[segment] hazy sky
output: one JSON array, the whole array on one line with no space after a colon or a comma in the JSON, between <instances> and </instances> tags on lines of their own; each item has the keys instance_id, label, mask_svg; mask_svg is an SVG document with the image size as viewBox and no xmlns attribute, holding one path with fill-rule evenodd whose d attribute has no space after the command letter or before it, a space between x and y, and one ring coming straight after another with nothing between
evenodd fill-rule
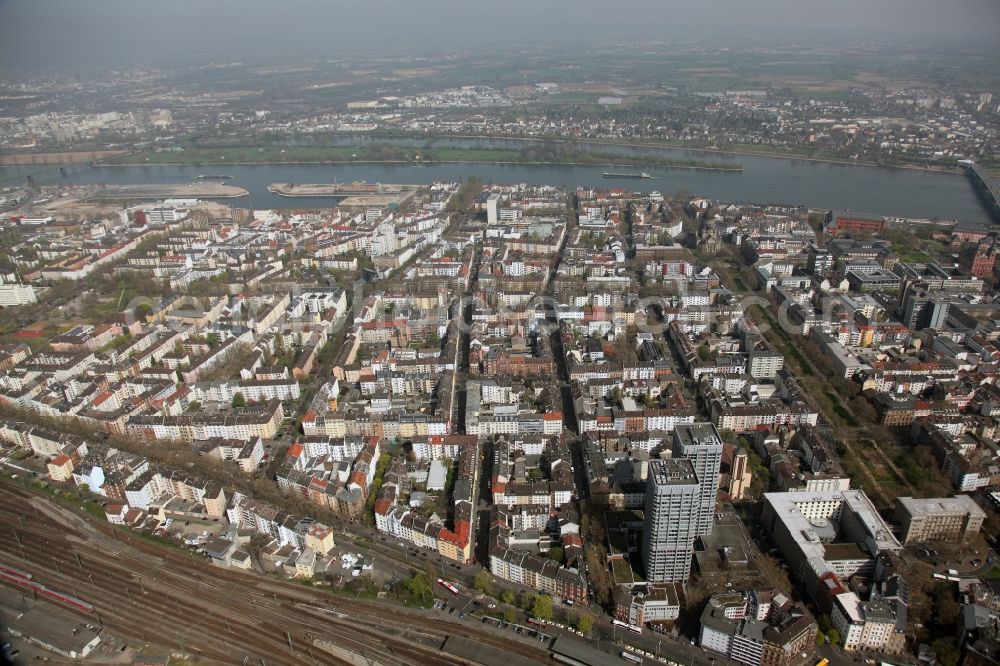
<instances>
[{"instance_id":1,"label":"hazy sky","mask_svg":"<svg viewBox=\"0 0 1000 666\"><path fill-rule=\"evenodd\" d=\"M869 39L910 37L957 43L968 41L1000 47L1000 0L637 0L303 0L0 0L0 67L11 73L25 67L77 67L226 57L233 60L259 60L274 57L324 57L361 50L368 54L381 48L393 53L446 51L453 47L553 40L585 42L626 36L676 38L693 35L722 44L738 30L776 30L798 28L839 33L846 30L864 30Z\"/></svg>"}]
</instances>

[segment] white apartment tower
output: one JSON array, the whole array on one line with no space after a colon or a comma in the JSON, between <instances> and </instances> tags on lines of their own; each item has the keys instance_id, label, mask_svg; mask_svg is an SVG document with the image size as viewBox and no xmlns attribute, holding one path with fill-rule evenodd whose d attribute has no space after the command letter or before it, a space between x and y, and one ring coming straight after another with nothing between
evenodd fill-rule
<instances>
[{"instance_id":1,"label":"white apartment tower","mask_svg":"<svg viewBox=\"0 0 1000 666\"><path fill-rule=\"evenodd\" d=\"M723 446L721 438L714 424L707 422L690 424L678 424L674 430L673 453L675 458L680 457L690 460L700 485L699 503L697 509L697 535L707 535L712 531L721 465Z\"/></svg>"},{"instance_id":2,"label":"white apartment tower","mask_svg":"<svg viewBox=\"0 0 1000 666\"><path fill-rule=\"evenodd\" d=\"M487 219L488 226L496 226L499 222L499 211L500 195L495 193L491 193L486 201Z\"/></svg>"},{"instance_id":3,"label":"white apartment tower","mask_svg":"<svg viewBox=\"0 0 1000 666\"><path fill-rule=\"evenodd\" d=\"M691 460L675 459L651 460L649 466L644 509L644 528L642 550L647 581L651 583L686 582L690 574L694 543L697 533L701 489Z\"/></svg>"}]
</instances>

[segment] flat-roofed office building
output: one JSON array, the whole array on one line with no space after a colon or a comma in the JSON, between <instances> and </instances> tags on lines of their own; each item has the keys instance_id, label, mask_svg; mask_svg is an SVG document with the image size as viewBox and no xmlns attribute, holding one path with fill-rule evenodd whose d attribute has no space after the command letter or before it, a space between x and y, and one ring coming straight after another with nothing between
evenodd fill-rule
<instances>
[{"instance_id":1,"label":"flat-roofed office building","mask_svg":"<svg viewBox=\"0 0 1000 666\"><path fill-rule=\"evenodd\" d=\"M964 540L980 531L987 515L970 496L964 495L957 495L952 497L919 499L910 497L901 497L897 499L896 514L901 527L902 543L929 541Z\"/></svg>"}]
</instances>

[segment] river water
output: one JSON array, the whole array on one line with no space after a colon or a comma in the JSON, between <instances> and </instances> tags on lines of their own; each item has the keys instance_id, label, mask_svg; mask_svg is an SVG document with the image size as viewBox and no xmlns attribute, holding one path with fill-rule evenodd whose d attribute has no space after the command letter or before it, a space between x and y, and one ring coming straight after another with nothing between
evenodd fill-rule
<instances>
[{"instance_id":1,"label":"river water","mask_svg":"<svg viewBox=\"0 0 1000 666\"><path fill-rule=\"evenodd\" d=\"M336 205L336 198L283 198L266 191L270 183L319 183L360 181L417 184L475 176L487 183L522 183L564 186L616 186L638 191L656 190L670 196L682 189L719 200L795 204L824 208L842 208L895 216L989 222L989 215L966 176L960 174L827 163L755 156L711 154L675 149L621 147L601 149L636 156L636 167L577 165L544 165L480 163L412 165L408 164L284 164L171 166L167 165L68 167L64 176L58 168L0 167L0 184L21 184L30 173L38 183L111 184L194 182L199 174L225 174L233 177L225 182L249 190L249 196L226 200L236 206L255 208L316 208ZM742 172L704 171L643 166L643 155L742 164ZM522 147L526 144L501 140L436 139L434 145ZM649 172L654 179L602 178L602 171ZM360 145L375 140L354 140Z\"/></svg>"}]
</instances>

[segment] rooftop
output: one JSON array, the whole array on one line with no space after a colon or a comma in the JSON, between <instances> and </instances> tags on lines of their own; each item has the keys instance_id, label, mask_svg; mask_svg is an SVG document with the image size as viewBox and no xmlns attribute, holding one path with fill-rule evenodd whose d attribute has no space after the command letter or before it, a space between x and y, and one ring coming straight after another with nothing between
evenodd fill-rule
<instances>
[{"instance_id":1,"label":"rooftop","mask_svg":"<svg viewBox=\"0 0 1000 666\"><path fill-rule=\"evenodd\" d=\"M899 504L914 518L946 514L968 514L985 518L985 513L973 499L966 495L957 495L952 497L940 498L929 498L921 499L909 497L898 497Z\"/></svg>"},{"instance_id":2,"label":"rooftop","mask_svg":"<svg viewBox=\"0 0 1000 666\"><path fill-rule=\"evenodd\" d=\"M856 543L834 543L825 545L825 559L830 560L857 560L870 558L870 555L864 551Z\"/></svg>"},{"instance_id":3,"label":"rooftop","mask_svg":"<svg viewBox=\"0 0 1000 666\"><path fill-rule=\"evenodd\" d=\"M9 629L12 634L53 649L61 654L69 656L85 656L100 640L99 632L89 628L90 626L75 616L48 604L38 604L10 622Z\"/></svg>"},{"instance_id":4,"label":"rooftop","mask_svg":"<svg viewBox=\"0 0 1000 666\"><path fill-rule=\"evenodd\" d=\"M830 213L833 220L843 218L853 220L884 221L885 217L877 214L846 210L835 210Z\"/></svg>"},{"instance_id":5,"label":"rooftop","mask_svg":"<svg viewBox=\"0 0 1000 666\"><path fill-rule=\"evenodd\" d=\"M768 493L764 495L765 501L771 508L778 521L782 522L816 575L820 576L832 570L827 563L827 545L816 534L817 521L836 519L843 523L849 515L856 528L863 529L864 533L855 535L860 540L857 544L860 550L851 552L855 556L865 552L869 558L885 551L899 551L901 546L889 527L866 495L860 490L834 490L830 491ZM843 554L842 544L838 544L831 552L834 556ZM817 508L827 515L818 515Z\"/></svg>"},{"instance_id":6,"label":"rooftop","mask_svg":"<svg viewBox=\"0 0 1000 666\"><path fill-rule=\"evenodd\" d=\"M691 462L685 459L668 459L666 460L654 460L649 462L649 475L654 481L656 485L688 485L697 483L696 475Z\"/></svg>"},{"instance_id":7,"label":"rooftop","mask_svg":"<svg viewBox=\"0 0 1000 666\"><path fill-rule=\"evenodd\" d=\"M684 424L677 425L675 431L675 435L682 446L703 445L709 445L722 446L721 438L714 424L709 422L700 422L702 423Z\"/></svg>"}]
</instances>

